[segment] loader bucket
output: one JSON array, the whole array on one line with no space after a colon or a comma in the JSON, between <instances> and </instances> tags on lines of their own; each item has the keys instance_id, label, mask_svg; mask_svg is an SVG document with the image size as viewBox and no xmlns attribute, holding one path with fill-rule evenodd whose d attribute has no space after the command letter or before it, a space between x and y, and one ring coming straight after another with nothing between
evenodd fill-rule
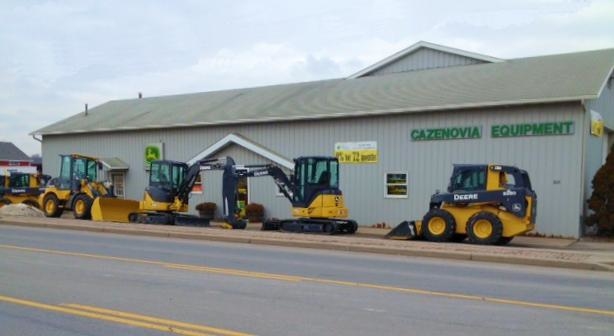
<instances>
[{"instance_id":1,"label":"loader bucket","mask_svg":"<svg viewBox=\"0 0 614 336\"><path fill-rule=\"evenodd\" d=\"M386 234L385 238L389 239L402 240L416 239L418 235L416 225L416 221L404 221L399 224L387 234Z\"/></svg>"},{"instance_id":2,"label":"loader bucket","mask_svg":"<svg viewBox=\"0 0 614 336\"><path fill-rule=\"evenodd\" d=\"M125 223L129 223L128 217L130 213L137 212L139 211L139 201L102 197L97 197L94 201L91 208L92 221L107 221Z\"/></svg>"}]
</instances>

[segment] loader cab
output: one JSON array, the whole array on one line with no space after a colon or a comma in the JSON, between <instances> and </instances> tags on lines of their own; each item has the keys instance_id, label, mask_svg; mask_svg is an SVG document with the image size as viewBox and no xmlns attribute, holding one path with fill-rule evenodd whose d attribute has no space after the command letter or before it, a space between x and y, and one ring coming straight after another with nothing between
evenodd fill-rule
<instances>
[{"instance_id":1,"label":"loader cab","mask_svg":"<svg viewBox=\"0 0 614 336\"><path fill-rule=\"evenodd\" d=\"M98 160L85 156L73 154L61 155L61 159L60 174L56 186L59 189L65 190L69 189L77 192L80 188L82 179L92 182L97 181L97 174L99 169L102 169L101 165Z\"/></svg>"},{"instance_id":2,"label":"loader cab","mask_svg":"<svg viewBox=\"0 0 614 336\"><path fill-rule=\"evenodd\" d=\"M30 175L32 174L22 173L11 173L10 177L10 187L13 188L25 188L34 187L36 186L30 184L35 181L30 180L34 177Z\"/></svg>"},{"instance_id":3,"label":"loader cab","mask_svg":"<svg viewBox=\"0 0 614 336\"><path fill-rule=\"evenodd\" d=\"M331 157L300 157L295 160L295 169L293 177L293 183L296 187L293 203L299 206L305 207L310 204L316 196L323 193L330 194L341 194L339 187L339 164L337 158Z\"/></svg>"},{"instance_id":4,"label":"loader cab","mask_svg":"<svg viewBox=\"0 0 614 336\"><path fill-rule=\"evenodd\" d=\"M186 176L187 166L185 163L181 162L166 160L157 160L150 163L149 187L147 189L153 199L159 202L172 202L178 191Z\"/></svg>"},{"instance_id":5,"label":"loader cab","mask_svg":"<svg viewBox=\"0 0 614 336\"><path fill-rule=\"evenodd\" d=\"M522 188L532 191L530 179L527 172L512 166L492 165L467 165L459 164L454 166L453 172L447 192L487 191L499 189Z\"/></svg>"}]
</instances>

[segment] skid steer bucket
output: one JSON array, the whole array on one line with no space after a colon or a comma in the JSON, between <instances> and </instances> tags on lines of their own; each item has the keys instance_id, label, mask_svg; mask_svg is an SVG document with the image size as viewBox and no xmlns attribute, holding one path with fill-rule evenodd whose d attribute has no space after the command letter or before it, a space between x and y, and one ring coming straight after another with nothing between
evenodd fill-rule
<instances>
[{"instance_id":1,"label":"skid steer bucket","mask_svg":"<svg viewBox=\"0 0 614 336\"><path fill-rule=\"evenodd\" d=\"M385 238L389 239L402 240L416 239L418 235L417 230L416 221L403 221L394 228L387 234L386 234Z\"/></svg>"},{"instance_id":2,"label":"skid steer bucket","mask_svg":"<svg viewBox=\"0 0 614 336\"><path fill-rule=\"evenodd\" d=\"M114 198L98 197L93 202L91 210L92 220L97 221L108 221L125 223L129 223L128 217L130 213L137 212L139 211L139 202L134 200L127 200Z\"/></svg>"}]
</instances>

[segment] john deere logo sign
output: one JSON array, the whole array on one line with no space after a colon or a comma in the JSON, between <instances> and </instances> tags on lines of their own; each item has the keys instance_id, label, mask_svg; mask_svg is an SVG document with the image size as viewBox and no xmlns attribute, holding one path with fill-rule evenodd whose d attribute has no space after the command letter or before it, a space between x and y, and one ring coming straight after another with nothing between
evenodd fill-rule
<instances>
[{"instance_id":1,"label":"john deere logo sign","mask_svg":"<svg viewBox=\"0 0 614 336\"><path fill-rule=\"evenodd\" d=\"M155 144L150 144L145 147L145 158L144 162L146 169L149 169L151 162L155 160L161 160L163 157L163 144L161 143L153 143Z\"/></svg>"},{"instance_id":2,"label":"john deere logo sign","mask_svg":"<svg viewBox=\"0 0 614 336\"><path fill-rule=\"evenodd\" d=\"M419 129L415 129L411 131L411 139L414 141L443 140L460 139L476 139L481 138L482 131L481 126L469 126L465 127L457 127L441 128Z\"/></svg>"}]
</instances>

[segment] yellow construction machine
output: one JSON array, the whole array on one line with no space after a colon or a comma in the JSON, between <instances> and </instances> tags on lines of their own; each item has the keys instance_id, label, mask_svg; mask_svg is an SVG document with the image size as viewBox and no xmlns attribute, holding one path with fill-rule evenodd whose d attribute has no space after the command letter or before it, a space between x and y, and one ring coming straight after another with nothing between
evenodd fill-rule
<instances>
[{"instance_id":1,"label":"yellow construction machine","mask_svg":"<svg viewBox=\"0 0 614 336\"><path fill-rule=\"evenodd\" d=\"M4 205L22 203L39 208L38 199L39 195L44 192L45 188L44 187L50 177L47 175L16 172L11 172L10 175L6 175L0 176L0 207Z\"/></svg>"},{"instance_id":2,"label":"yellow construction machine","mask_svg":"<svg viewBox=\"0 0 614 336\"><path fill-rule=\"evenodd\" d=\"M337 159L332 157L302 157L295 159L295 174L289 177L277 166L272 164L262 165L236 165L231 157L200 160L190 166L182 162L163 160L152 161L150 169L149 184L141 201L96 198L92 207L92 219L99 221L107 221L186 225L208 225L208 220L185 214L188 209L189 194L200 171L223 170L223 218L233 229L242 229L246 227L246 223L238 218L236 190L239 178L246 177L271 176L283 194L289 199L293 206L292 215L297 218L279 221L269 221L264 224L266 228L295 232L354 233L357 228L356 222L347 219L348 211L344 204L343 196L338 187L339 179Z\"/></svg>"},{"instance_id":3,"label":"yellow construction machine","mask_svg":"<svg viewBox=\"0 0 614 336\"><path fill-rule=\"evenodd\" d=\"M462 241L468 238L469 242L477 244L504 245L511 241L513 237L525 233L534 229L536 216L537 196L531 185L528 173L524 170L515 167L492 164L486 165L477 165L459 164L454 166L447 193L436 193L431 196L430 208L421 221L404 221L387 234L389 239L411 239L420 238L435 242Z\"/></svg>"},{"instance_id":4,"label":"yellow construction machine","mask_svg":"<svg viewBox=\"0 0 614 336\"><path fill-rule=\"evenodd\" d=\"M91 216L91 207L94 199L101 197L113 197L109 183L98 181L98 173L102 168L101 162L96 158L78 154L61 154L60 176L51 179L48 183L44 191L39 197L39 203L41 208L47 217L59 217L64 210L72 210L75 218L80 219L89 219Z\"/></svg>"},{"instance_id":5,"label":"yellow construction machine","mask_svg":"<svg viewBox=\"0 0 614 336\"><path fill-rule=\"evenodd\" d=\"M211 169L223 169L223 163L210 160L201 161L189 166L183 162L167 160L156 160L151 162L149 172L149 184L145 189L142 201L104 198L95 198L92 207L92 220L97 221L115 221L113 222L177 225L208 225L209 221L186 213L188 210L190 193L201 170L205 165Z\"/></svg>"}]
</instances>

